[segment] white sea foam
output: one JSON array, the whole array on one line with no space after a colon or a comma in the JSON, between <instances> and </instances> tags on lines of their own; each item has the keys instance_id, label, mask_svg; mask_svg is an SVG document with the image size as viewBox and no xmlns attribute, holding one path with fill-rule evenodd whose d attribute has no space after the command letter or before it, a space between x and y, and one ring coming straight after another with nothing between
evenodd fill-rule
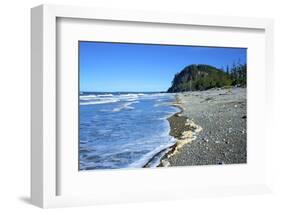
<instances>
[{"instance_id":1,"label":"white sea foam","mask_svg":"<svg viewBox=\"0 0 281 213\"><path fill-rule=\"evenodd\" d=\"M119 101L119 99L106 99L102 100L96 100L85 102L80 102L80 105L90 105L101 104L114 103Z\"/></svg>"},{"instance_id":2,"label":"white sea foam","mask_svg":"<svg viewBox=\"0 0 281 213\"><path fill-rule=\"evenodd\" d=\"M80 96L80 100L89 100L94 99L98 96L94 95L88 95L86 96Z\"/></svg>"},{"instance_id":3,"label":"white sea foam","mask_svg":"<svg viewBox=\"0 0 281 213\"><path fill-rule=\"evenodd\" d=\"M137 101L133 101L135 102L131 102L125 103L121 106L113 109L112 111L114 112L118 112L125 109L129 110L130 109L131 110L135 108L130 105L135 104L140 102Z\"/></svg>"},{"instance_id":4,"label":"white sea foam","mask_svg":"<svg viewBox=\"0 0 281 213\"><path fill-rule=\"evenodd\" d=\"M137 94L121 94L120 97L123 98L137 98L140 96Z\"/></svg>"},{"instance_id":5,"label":"white sea foam","mask_svg":"<svg viewBox=\"0 0 281 213\"><path fill-rule=\"evenodd\" d=\"M137 101L139 99L137 98L127 98L122 100L127 101L132 101L130 102L134 101Z\"/></svg>"},{"instance_id":6,"label":"white sea foam","mask_svg":"<svg viewBox=\"0 0 281 213\"><path fill-rule=\"evenodd\" d=\"M117 101L120 101L133 102L139 100L139 98L145 95L146 94L139 93L141 94L125 94L117 95L109 94L91 95L80 96L80 100L84 101L79 104L83 105L100 104L119 102Z\"/></svg>"},{"instance_id":7,"label":"white sea foam","mask_svg":"<svg viewBox=\"0 0 281 213\"><path fill-rule=\"evenodd\" d=\"M111 94L101 94L96 96L100 97L113 97L115 95Z\"/></svg>"},{"instance_id":8,"label":"white sea foam","mask_svg":"<svg viewBox=\"0 0 281 213\"><path fill-rule=\"evenodd\" d=\"M163 152L162 152L150 162L149 161L149 165L147 165L151 168L156 168L161 162L162 157L172 149L170 148L165 149Z\"/></svg>"},{"instance_id":9,"label":"white sea foam","mask_svg":"<svg viewBox=\"0 0 281 213\"><path fill-rule=\"evenodd\" d=\"M150 160L157 154L164 150L169 148L170 147L174 144L174 140L173 142L161 145L156 148L143 156L138 160L132 163L127 167L130 168L141 168L146 165L149 161ZM155 167L160 164L160 160L159 158L159 162L156 166L156 164L155 162L152 166L151 164L150 167L154 166Z\"/></svg>"}]
</instances>

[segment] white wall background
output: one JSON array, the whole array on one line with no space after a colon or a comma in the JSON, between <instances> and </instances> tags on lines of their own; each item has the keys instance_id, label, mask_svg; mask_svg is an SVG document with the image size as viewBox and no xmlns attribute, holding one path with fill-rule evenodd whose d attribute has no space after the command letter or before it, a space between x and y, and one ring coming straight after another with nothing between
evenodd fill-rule
<instances>
[{"instance_id":1,"label":"white wall background","mask_svg":"<svg viewBox=\"0 0 281 213\"><path fill-rule=\"evenodd\" d=\"M29 204L29 197L30 159L29 155L30 143L30 114L29 110L30 104L30 14L30 8L43 3L65 4L130 9L149 10L167 12L182 12L194 14L208 14L275 18L275 90L273 91L275 99L275 115L272 127L276 132L273 137L273 159L275 189L273 194L268 195L199 199L165 202L129 204L73 208L66 211L73 212L79 211L88 212L146 212L150 211L161 212L229 212L277 212L281 210L281 168L279 164L281 160L281 141L280 137L281 101L281 65L280 61L281 55L281 17L279 0L262 0L258 1L242 0L174 0L170 1L158 0L141 0L137 1L129 0L82 0L78 1L70 0L42 1L36 0L10 0L1 2L0 13L0 24L1 28L0 37L0 95L1 99L0 110L0 141L1 145L0 152L0 212L36 212L41 210ZM46 211L59 212L66 209L53 209Z\"/></svg>"}]
</instances>

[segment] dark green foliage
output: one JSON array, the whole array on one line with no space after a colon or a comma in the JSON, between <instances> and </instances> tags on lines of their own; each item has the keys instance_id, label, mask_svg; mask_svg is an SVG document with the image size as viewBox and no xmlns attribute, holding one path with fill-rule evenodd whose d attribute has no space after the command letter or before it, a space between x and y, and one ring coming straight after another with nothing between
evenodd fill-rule
<instances>
[{"instance_id":1,"label":"dark green foliage","mask_svg":"<svg viewBox=\"0 0 281 213\"><path fill-rule=\"evenodd\" d=\"M232 80L232 85L242 86L246 86L247 80L247 68L246 64L242 64L238 63L237 65L234 63L231 69L230 75Z\"/></svg>"},{"instance_id":2,"label":"dark green foliage","mask_svg":"<svg viewBox=\"0 0 281 213\"><path fill-rule=\"evenodd\" d=\"M246 64L242 65L241 64L237 65L234 64L231 70L229 70L228 65L225 73L222 69L218 69L212 66L208 65L201 64L197 65L193 64L186 67L180 72L176 74L172 82L172 86L168 90L167 92L177 92L188 91L201 90L205 90L216 87L224 87L233 85L244 86L246 85Z\"/></svg>"}]
</instances>

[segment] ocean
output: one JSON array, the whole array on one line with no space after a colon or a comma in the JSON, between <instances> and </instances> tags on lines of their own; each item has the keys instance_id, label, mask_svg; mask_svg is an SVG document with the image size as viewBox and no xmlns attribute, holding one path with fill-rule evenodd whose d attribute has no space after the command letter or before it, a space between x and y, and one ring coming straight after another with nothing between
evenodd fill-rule
<instances>
[{"instance_id":1,"label":"ocean","mask_svg":"<svg viewBox=\"0 0 281 213\"><path fill-rule=\"evenodd\" d=\"M155 167L160 163L160 159L175 142L175 139L169 135L170 127L167 118L180 110L170 104L175 100L175 94L165 93L105 93L85 92L80 94L80 104L79 121L80 119L79 166L79 170L113 169L130 168Z\"/></svg>"}]
</instances>

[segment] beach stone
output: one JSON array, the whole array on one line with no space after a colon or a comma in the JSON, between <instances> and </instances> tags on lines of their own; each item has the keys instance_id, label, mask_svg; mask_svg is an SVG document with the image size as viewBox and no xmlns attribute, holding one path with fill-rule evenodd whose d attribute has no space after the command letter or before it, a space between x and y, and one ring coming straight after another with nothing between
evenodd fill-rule
<instances>
[{"instance_id":1,"label":"beach stone","mask_svg":"<svg viewBox=\"0 0 281 213\"><path fill-rule=\"evenodd\" d=\"M217 90L212 90L181 93L177 94L182 101L182 104L185 108L183 112L183 116L188 116L190 121L194 119L194 123L202 127L202 131L195 134L198 137L190 143L186 143L179 152L169 158L170 166L177 166L219 164L245 163L247 158L246 139L247 130L246 129L247 114L246 107L246 88L230 88L233 94L219 95L225 93L226 91L215 92ZM183 128L195 131L188 125ZM209 103L204 100L208 98L213 100ZM177 138L182 137L182 134L178 134Z\"/></svg>"},{"instance_id":2,"label":"beach stone","mask_svg":"<svg viewBox=\"0 0 281 213\"><path fill-rule=\"evenodd\" d=\"M221 165L226 163L223 161L219 161L218 164Z\"/></svg>"},{"instance_id":3,"label":"beach stone","mask_svg":"<svg viewBox=\"0 0 281 213\"><path fill-rule=\"evenodd\" d=\"M169 167L170 165L169 161L165 160L161 160L163 161L161 162L164 168L165 167Z\"/></svg>"}]
</instances>

